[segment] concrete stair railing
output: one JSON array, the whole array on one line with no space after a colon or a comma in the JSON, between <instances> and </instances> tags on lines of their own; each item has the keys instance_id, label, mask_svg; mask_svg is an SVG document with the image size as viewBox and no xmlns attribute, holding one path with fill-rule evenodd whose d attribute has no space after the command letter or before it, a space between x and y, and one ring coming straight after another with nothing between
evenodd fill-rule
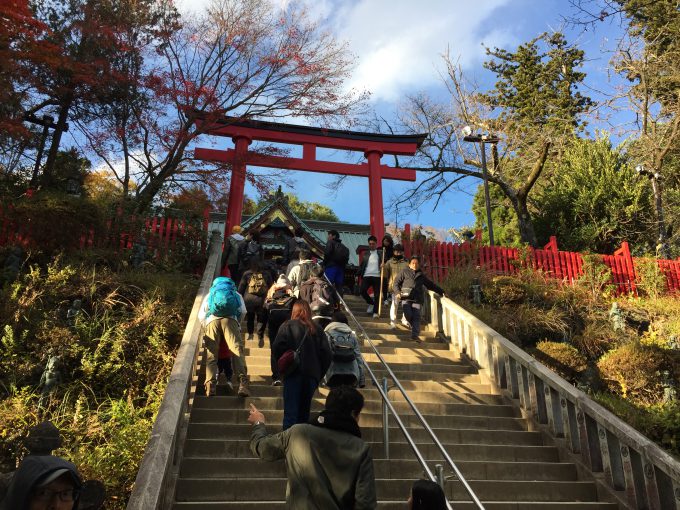
<instances>
[{"instance_id":1,"label":"concrete stair railing","mask_svg":"<svg viewBox=\"0 0 680 510\"><path fill-rule=\"evenodd\" d=\"M531 428L547 433L572 457L579 467L592 473L601 489L614 494L621 505L633 509L660 510L680 510L680 463L651 441L505 338L451 300L430 292L427 317L430 329L445 338L453 350L463 352L470 361L480 368L479 372L495 391L516 403Z\"/></svg>"}]
</instances>

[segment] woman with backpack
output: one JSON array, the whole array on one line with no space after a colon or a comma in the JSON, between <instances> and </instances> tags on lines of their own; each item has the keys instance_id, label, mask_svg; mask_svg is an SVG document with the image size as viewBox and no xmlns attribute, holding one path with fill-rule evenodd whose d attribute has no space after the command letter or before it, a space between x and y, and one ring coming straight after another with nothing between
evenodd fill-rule
<instances>
[{"instance_id":1,"label":"woman with backpack","mask_svg":"<svg viewBox=\"0 0 680 510\"><path fill-rule=\"evenodd\" d=\"M332 361L325 377L326 385L331 388L343 385L365 387L365 379L364 362L361 352L361 347L355 334L349 326L347 317L343 312L337 311L332 314L332 322L326 326L325 331L331 351Z\"/></svg>"},{"instance_id":2,"label":"woman with backpack","mask_svg":"<svg viewBox=\"0 0 680 510\"><path fill-rule=\"evenodd\" d=\"M329 345L324 332L313 323L311 311L309 304L301 300L297 300L293 306L291 320L287 321L280 327L273 345L274 356L278 361L278 367L284 376L283 385L284 406L283 431L298 423L306 423L309 419L312 398L320 382L331 363L331 354Z\"/></svg>"},{"instance_id":3,"label":"woman with backpack","mask_svg":"<svg viewBox=\"0 0 680 510\"><path fill-rule=\"evenodd\" d=\"M282 324L290 320L295 299L292 288L288 280L285 275L280 275L276 282L272 286L269 290L265 302L265 308L267 316L267 331L269 339L272 377L272 386L279 386L282 384L277 365L277 359L274 355L273 343Z\"/></svg>"},{"instance_id":4,"label":"woman with backpack","mask_svg":"<svg viewBox=\"0 0 680 510\"><path fill-rule=\"evenodd\" d=\"M253 340L253 334L255 327L255 321L260 322L257 330L258 338L258 345L260 348L264 347L264 332L267 324L266 313L264 306L265 299L268 290L272 284L270 273L262 269L262 262L258 259L252 259L250 263L250 269L244 273L241 279L238 291L243 296L247 311L246 315L248 340Z\"/></svg>"}]
</instances>

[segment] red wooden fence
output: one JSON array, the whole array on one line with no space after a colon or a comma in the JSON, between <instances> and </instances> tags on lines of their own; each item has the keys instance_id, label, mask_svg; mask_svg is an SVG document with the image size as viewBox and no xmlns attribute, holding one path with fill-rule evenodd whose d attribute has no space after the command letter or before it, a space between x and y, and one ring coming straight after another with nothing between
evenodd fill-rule
<instances>
[{"instance_id":1,"label":"red wooden fence","mask_svg":"<svg viewBox=\"0 0 680 510\"><path fill-rule=\"evenodd\" d=\"M410 239L410 225L406 224L402 241L406 256L419 255L425 270L430 277L440 282L444 280L452 268L468 265L473 265L500 274L514 274L521 268L530 268L542 272L551 277L571 283L583 274L583 255L577 252L559 251L554 235L543 249L528 248L523 250L513 248L494 246L485 246L472 242L457 244L422 239ZM632 257L627 242L623 242L621 247L612 255L599 255L603 263L610 268L612 275L612 283L616 285L618 293L635 293L639 279L636 267L641 259ZM676 260L657 260L658 266L665 277L668 292L680 292L680 258Z\"/></svg>"},{"instance_id":2,"label":"red wooden fence","mask_svg":"<svg viewBox=\"0 0 680 510\"><path fill-rule=\"evenodd\" d=\"M112 248L118 251L128 250L132 248L136 240L143 238L147 243L146 251L156 259L178 248L180 242L193 253L205 253L207 248L208 210L205 210L203 218L199 221L169 216L154 216L139 218L133 215L127 216L119 212L107 221L104 229L84 228L76 245L63 246L64 249ZM13 216L11 206L7 207L0 206L0 246L18 245L24 248L39 248L31 235L31 228L29 224L18 222ZM60 227L55 224L55 230Z\"/></svg>"}]
</instances>

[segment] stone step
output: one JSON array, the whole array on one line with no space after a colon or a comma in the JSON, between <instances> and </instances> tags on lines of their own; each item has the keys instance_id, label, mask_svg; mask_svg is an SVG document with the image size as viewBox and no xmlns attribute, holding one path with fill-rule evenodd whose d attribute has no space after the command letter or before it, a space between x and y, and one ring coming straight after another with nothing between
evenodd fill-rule
<instances>
[{"instance_id":1,"label":"stone step","mask_svg":"<svg viewBox=\"0 0 680 510\"><path fill-rule=\"evenodd\" d=\"M383 354L381 351L381 356L392 367L399 365L406 365L427 366L434 365L437 367L464 367L469 370L473 368L465 361L453 357L439 357L419 356L415 354ZM268 349L265 353L257 351L256 353L248 354L246 358L248 366L253 365L270 365L270 355ZM363 359L370 364L371 363L381 364L377 356L371 348L362 350Z\"/></svg>"},{"instance_id":2,"label":"stone step","mask_svg":"<svg viewBox=\"0 0 680 510\"><path fill-rule=\"evenodd\" d=\"M533 502L499 501L497 502L484 502L485 509L490 510L618 510L618 505L611 503L595 502L591 501L585 502ZM269 510L287 510L285 501L236 501L218 501L216 502L178 502L173 505L173 510L232 510L236 509ZM377 506L377 510L404 510L406 506L406 499L399 501L380 501ZM476 505L468 501L451 501L452 507L456 510L477 510Z\"/></svg>"},{"instance_id":3,"label":"stone step","mask_svg":"<svg viewBox=\"0 0 680 510\"><path fill-rule=\"evenodd\" d=\"M455 351L451 351L445 343L432 343L425 344L410 342L389 342L381 341L376 343L379 352L383 355L404 355L415 356L419 358L426 358L458 360L459 356ZM269 347L259 348L255 346L250 346L245 349L247 360L252 356L261 357L270 357L270 351ZM361 350L363 354L373 354L374 350L369 346L364 346Z\"/></svg>"},{"instance_id":4,"label":"stone step","mask_svg":"<svg viewBox=\"0 0 680 510\"><path fill-rule=\"evenodd\" d=\"M481 404L501 404L505 403L502 396L489 393L473 393L466 391L438 391L416 390L408 387L408 381L403 381L404 385L408 395L416 405L423 403L458 403ZM265 385L251 385L251 391L253 398L266 397L282 397L283 393L282 387L274 387L266 383ZM368 386L360 390L365 398L371 400L381 399L376 388ZM393 389L389 391L390 401L395 402L404 402L405 398L399 390ZM232 398L233 394L229 396L210 397L208 405L223 408L222 398ZM316 393L324 399L328 392L328 388L319 388ZM203 396L197 396L195 401L207 398ZM222 385L218 387L218 392L223 389ZM203 388L199 386L197 390Z\"/></svg>"},{"instance_id":5,"label":"stone step","mask_svg":"<svg viewBox=\"0 0 680 510\"><path fill-rule=\"evenodd\" d=\"M535 481L539 480L554 481L574 481L578 478L574 464L565 463L460 461L456 465L467 480L504 480ZM217 478L221 479L264 478L286 478L285 461L265 462L257 458L220 459L197 457L185 457L182 463L179 476L183 478ZM409 478L415 480L423 475L423 469L417 460L394 460L374 459L374 471L376 479ZM434 471L436 461L428 462L430 469ZM447 475L454 475L451 469L444 469Z\"/></svg>"},{"instance_id":6,"label":"stone step","mask_svg":"<svg viewBox=\"0 0 680 510\"><path fill-rule=\"evenodd\" d=\"M431 427L440 440L450 444L462 444L529 445L538 446L543 444L540 432L535 431L513 430L471 429L454 429ZM205 423L190 423L188 427L187 439L204 439L208 438L225 440L250 438L251 426L247 424L237 424L225 423L221 424ZM367 426L362 429L362 438L368 441L381 441L383 431L380 425ZM419 429L409 429L409 433L414 440L424 442L431 439L426 430ZM273 423L268 428L268 433L275 433L281 431L280 422ZM391 437L401 440L402 434L396 427L391 427Z\"/></svg>"},{"instance_id":7,"label":"stone step","mask_svg":"<svg viewBox=\"0 0 680 510\"><path fill-rule=\"evenodd\" d=\"M414 357L413 361L395 356L391 356L391 361L386 360L392 370L404 372L418 372L425 371L441 373L464 374L470 374L477 373L476 369L468 364L461 361L446 361L439 363L418 363L416 358ZM259 369L262 368L270 369L271 363L269 356L246 356L246 362L250 373L255 368ZM384 365L379 360L375 354L364 355L365 362L368 363L372 370L381 369Z\"/></svg>"},{"instance_id":8,"label":"stone step","mask_svg":"<svg viewBox=\"0 0 680 510\"><path fill-rule=\"evenodd\" d=\"M516 417L474 416L459 416L423 415L430 427L445 428L460 428L469 429L473 428L489 430L522 430L525 426L525 419ZM247 424L248 411L240 409L196 409L191 415L189 423L220 426L224 424ZM362 429L374 427L382 427L382 413L361 412L359 424ZM283 410L268 410L265 415L267 421L273 425L283 422ZM413 415L401 415L401 420L408 427L416 427L421 426L418 418ZM390 428L397 428L395 420L390 420Z\"/></svg>"},{"instance_id":9,"label":"stone step","mask_svg":"<svg viewBox=\"0 0 680 510\"><path fill-rule=\"evenodd\" d=\"M542 502L577 501L594 501L597 496L594 482L572 481L504 481L470 480L469 484L475 493L481 495L483 501L519 501ZM268 478L266 484L256 478L243 478L234 483L231 479L219 478L179 478L177 482L176 501L251 501L254 495L261 501L281 501L285 498L286 478ZM376 479L376 491L378 500L406 500L414 479ZM449 500L467 500L467 493L460 482L450 481L445 486L445 491Z\"/></svg>"},{"instance_id":10,"label":"stone step","mask_svg":"<svg viewBox=\"0 0 680 510\"><path fill-rule=\"evenodd\" d=\"M494 416L517 417L521 414L513 405L501 405L489 404L485 405L473 404L466 404L418 403L417 407L421 413L445 416ZM283 409L283 397L254 397L247 399L230 396L222 400L224 407L213 406L209 407L202 407L213 399L197 398L194 404L194 409L199 412L208 409L235 409L248 410L250 401L263 411ZM382 400L377 399L366 399L364 405L363 412L372 413L382 412ZM405 402L392 402L399 415L412 413L410 406ZM323 409L325 398L318 396L312 400L312 411L319 411Z\"/></svg>"},{"instance_id":11,"label":"stone step","mask_svg":"<svg viewBox=\"0 0 680 510\"><path fill-rule=\"evenodd\" d=\"M537 462L559 462L559 454L557 448L550 446L458 444L443 443L444 447L454 462L462 461ZM210 438L206 439L189 439L186 443L184 453L189 457L231 458L252 458L252 453L249 447L249 439L240 439L226 440ZM390 459L414 459L413 452L409 444L399 435L390 438ZM430 441L416 443L425 458L434 459L441 457L441 451ZM369 442L373 452L374 459L384 458L382 439L377 442Z\"/></svg>"}]
</instances>

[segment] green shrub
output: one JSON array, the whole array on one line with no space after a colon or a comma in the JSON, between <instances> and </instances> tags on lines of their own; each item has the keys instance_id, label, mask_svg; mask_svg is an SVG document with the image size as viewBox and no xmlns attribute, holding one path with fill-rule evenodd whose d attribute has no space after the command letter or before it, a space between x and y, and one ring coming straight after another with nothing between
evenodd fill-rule
<instances>
[{"instance_id":1,"label":"green shrub","mask_svg":"<svg viewBox=\"0 0 680 510\"><path fill-rule=\"evenodd\" d=\"M576 284L589 292L593 300L597 301L603 296L607 297L614 294L615 286L612 282L612 273L610 268L604 263L599 255L589 254L584 254L582 257L583 262L581 276L576 280Z\"/></svg>"},{"instance_id":2,"label":"green shrub","mask_svg":"<svg viewBox=\"0 0 680 510\"><path fill-rule=\"evenodd\" d=\"M663 396L663 391L661 373L667 369L673 375L674 369L671 354L655 346L645 345L638 342L630 342L608 352L599 360L597 364L603 379L611 391L640 404L654 404L659 402Z\"/></svg>"},{"instance_id":3,"label":"green shrub","mask_svg":"<svg viewBox=\"0 0 680 510\"><path fill-rule=\"evenodd\" d=\"M603 314L594 314L586 320L585 328L572 338L572 342L579 352L586 356L588 359L595 360L601 357L606 352L631 339L628 333L619 331L614 332L607 316Z\"/></svg>"},{"instance_id":4,"label":"green shrub","mask_svg":"<svg viewBox=\"0 0 680 510\"><path fill-rule=\"evenodd\" d=\"M659 298L667 289L666 278L655 259L649 259L639 258L635 260L635 270L637 277L637 289L645 295L653 299Z\"/></svg>"},{"instance_id":5,"label":"green shrub","mask_svg":"<svg viewBox=\"0 0 680 510\"><path fill-rule=\"evenodd\" d=\"M637 430L677 456L680 455L680 402L670 402L643 406L635 404L619 396L606 393L592 395L595 400Z\"/></svg>"},{"instance_id":6,"label":"green shrub","mask_svg":"<svg viewBox=\"0 0 680 510\"><path fill-rule=\"evenodd\" d=\"M587 360L578 350L571 345L565 343L546 341L540 341L531 352L535 358L552 370L569 381L574 382L577 378L579 374L587 368Z\"/></svg>"}]
</instances>

